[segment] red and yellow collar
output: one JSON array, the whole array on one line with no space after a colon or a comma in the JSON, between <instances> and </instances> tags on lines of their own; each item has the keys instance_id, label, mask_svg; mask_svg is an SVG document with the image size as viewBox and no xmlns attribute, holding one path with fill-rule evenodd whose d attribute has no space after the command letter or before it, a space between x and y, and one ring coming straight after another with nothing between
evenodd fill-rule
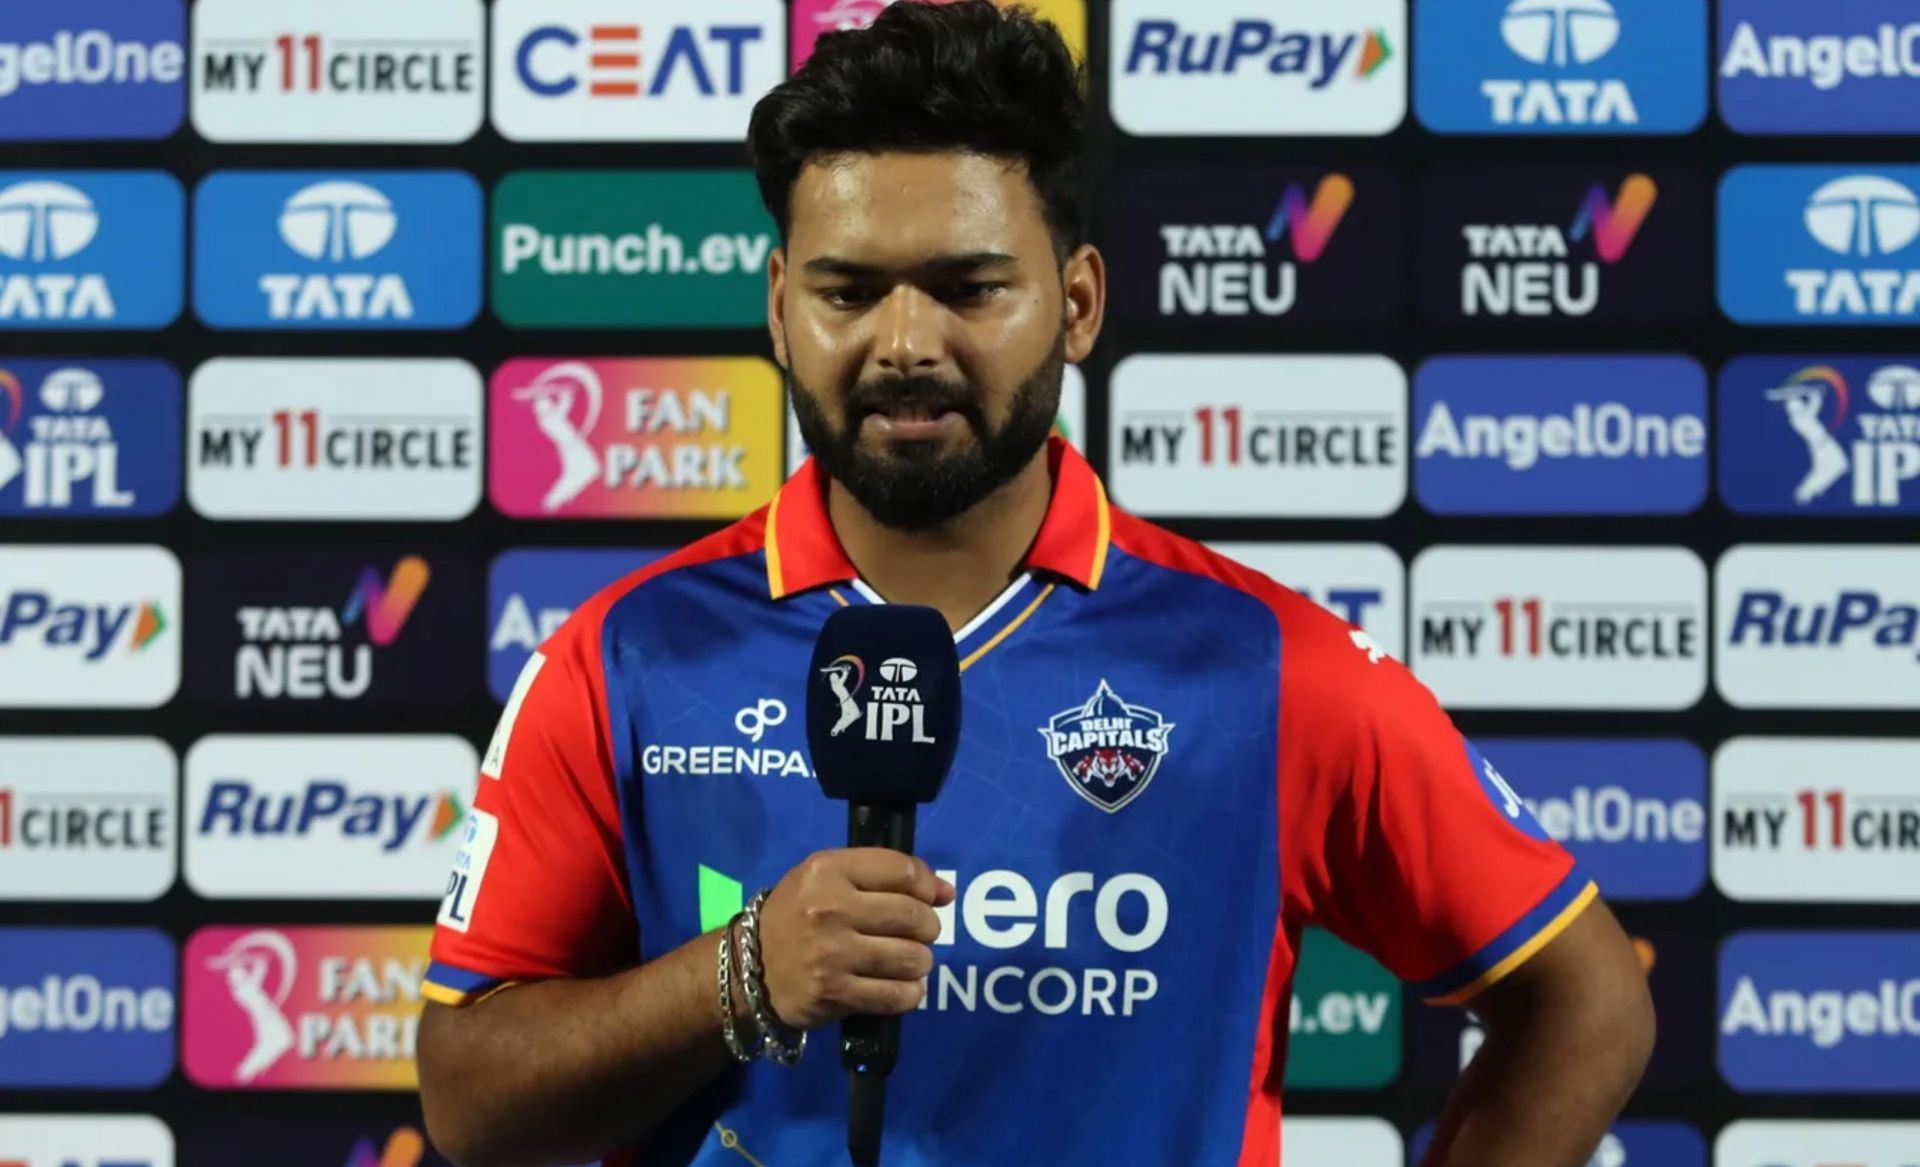
<instances>
[{"instance_id":1,"label":"red and yellow collar","mask_svg":"<svg viewBox=\"0 0 1920 1167\"><path fill-rule=\"evenodd\" d=\"M1024 564L1027 568L1056 574L1091 590L1097 587L1103 574L1110 538L1110 510L1103 484L1084 457L1057 434L1049 439L1048 456L1054 485L1049 508ZM770 594L775 600L824 585L852 581L858 574L834 533L826 508L825 477L812 457L777 492L768 509L765 527L765 547Z\"/></svg>"}]
</instances>

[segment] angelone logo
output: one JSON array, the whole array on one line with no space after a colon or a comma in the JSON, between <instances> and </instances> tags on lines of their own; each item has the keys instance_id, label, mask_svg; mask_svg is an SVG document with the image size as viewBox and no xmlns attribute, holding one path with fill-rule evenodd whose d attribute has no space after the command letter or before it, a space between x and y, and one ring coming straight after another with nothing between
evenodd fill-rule
<instances>
[{"instance_id":1,"label":"angelone logo","mask_svg":"<svg viewBox=\"0 0 1920 1167\"><path fill-rule=\"evenodd\" d=\"M25 1089L155 1089L171 1075L174 1065L176 960L173 942L157 929L143 928L0 928L0 1086Z\"/></svg>"},{"instance_id":2,"label":"angelone logo","mask_svg":"<svg viewBox=\"0 0 1920 1167\"><path fill-rule=\"evenodd\" d=\"M1722 0L1718 7L1719 113L1731 128L1745 134L1909 134L1920 129L1920 110L1913 99L1920 90L1920 19L1905 0L1856 0L1843 4L1808 4L1800 0Z\"/></svg>"},{"instance_id":3,"label":"angelone logo","mask_svg":"<svg viewBox=\"0 0 1920 1167\"><path fill-rule=\"evenodd\" d=\"M1735 933L1721 946L1719 965L1719 1063L1722 1076L1737 1090L1760 1093L1822 1093L1908 1092L1920 1084L1920 1061L1913 1054L1920 1041L1920 932L1879 931L1754 931Z\"/></svg>"},{"instance_id":4,"label":"angelone logo","mask_svg":"<svg viewBox=\"0 0 1920 1167\"><path fill-rule=\"evenodd\" d=\"M186 111L186 0L70 0L58 6L9 5L0 16L0 140L155 139L170 136L179 126Z\"/></svg>"},{"instance_id":5,"label":"angelone logo","mask_svg":"<svg viewBox=\"0 0 1920 1167\"><path fill-rule=\"evenodd\" d=\"M416 1038L421 1002L419 987L426 968L431 927L213 927L194 933L184 952L183 1070L198 1086L211 1089L417 1089Z\"/></svg>"},{"instance_id":6,"label":"angelone logo","mask_svg":"<svg viewBox=\"0 0 1920 1167\"><path fill-rule=\"evenodd\" d=\"M182 302L184 197L177 180L165 173L128 171L40 172L0 171L0 328L144 329L164 327L178 316Z\"/></svg>"},{"instance_id":7,"label":"angelone logo","mask_svg":"<svg viewBox=\"0 0 1920 1167\"><path fill-rule=\"evenodd\" d=\"M555 360L529 357L506 362L492 377L490 497L503 513L521 517L722 517L743 515L768 499L780 483L781 382L773 365L756 357Z\"/></svg>"}]
</instances>

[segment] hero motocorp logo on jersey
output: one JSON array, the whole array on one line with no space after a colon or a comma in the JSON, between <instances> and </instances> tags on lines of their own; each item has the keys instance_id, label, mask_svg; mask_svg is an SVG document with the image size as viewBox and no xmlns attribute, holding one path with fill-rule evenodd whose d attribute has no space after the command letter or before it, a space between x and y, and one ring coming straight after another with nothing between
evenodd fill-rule
<instances>
[{"instance_id":1,"label":"hero motocorp logo on jersey","mask_svg":"<svg viewBox=\"0 0 1920 1167\"><path fill-rule=\"evenodd\" d=\"M184 0L63 0L58 4L10 3L0 10L0 139L147 139L167 137L179 127L186 110L186 6Z\"/></svg>"},{"instance_id":2,"label":"hero motocorp logo on jersey","mask_svg":"<svg viewBox=\"0 0 1920 1167\"><path fill-rule=\"evenodd\" d=\"M1698 126L1706 114L1706 77L1699 63L1705 57L1707 16L1705 0L1457 0L1448 4L1416 4L1416 30L1421 56L1415 91L1416 114L1423 125L1437 132L1545 134L1687 133Z\"/></svg>"},{"instance_id":3,"label":"hero motocorp logo on jersey","mask_svg":"<svg viewBox=\"0 0 1920 1167\"><path fill-rule=\"evenodd\" d=\"M1751 134L1887 134L1920 131L1920 11L1907 0L1839 0L1820 4L1799 0L1721 0L1717 34L1718 90L1720 116L1736 131Z\"/></svg>"},{"instance_id":4,"label":"hero motocorp logo on jersey","mask_svg":"<svg viewBox=\"0 0 1920 1167\"><path fill-rule=\"evenodd\" d=\"M1719 300L1724 313L1739 324L1910 325L1920 321L1920 192L1920 166L1863 166L1765 165L1735 167L1720 181L1718 218Z\"/></svg>"},{"instance_id":5,"label":"hero motocorp logo on jersey","mask_svg":"<svg viewBox=\"0 0 1920 1167\"><path fill-rule=\"evenodd\" d=\"M178 316L182 302L184 198L177 180L161 172L70 171L58 172L0 171L0 329L149 329L167 326Z\"/></svg>"},{"instance_id":6,"label":"hero motocorp logo on jersey","mask_svg":"<svg viewBox=\"0 0 1920 1167\"><path fill-rule=\"evenodd\" d=\"M214 328L331 329L457 328L468 324L479 312L481 293L482 193L471 175L450 171L423 172L231 172L214 174L202 182L195 193L194 305L197 316Z\"/></svg>"}]
</instances>

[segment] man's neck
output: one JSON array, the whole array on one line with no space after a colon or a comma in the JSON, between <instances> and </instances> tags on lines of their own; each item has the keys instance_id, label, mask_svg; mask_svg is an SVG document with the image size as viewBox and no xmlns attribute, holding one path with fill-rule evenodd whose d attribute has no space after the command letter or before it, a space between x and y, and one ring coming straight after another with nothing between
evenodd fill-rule
<instances>
[{"instance_id":1,"label":"man's neck","mask_svg":"<svg viewBox=\"0 0 1920 1167\"><path fill-rule=\"evenodd\" d=\"M1047 450L1042 449L1026 468L1000 490L951 523L929 531L908 533L881 525L837 483L829 480L826 504L835 534L863 580L888 602L928 605L940 610L955 631L964 626L1007 588L1039 531L1051 500L1052 480Z\"/></svg>"}]
</instances>

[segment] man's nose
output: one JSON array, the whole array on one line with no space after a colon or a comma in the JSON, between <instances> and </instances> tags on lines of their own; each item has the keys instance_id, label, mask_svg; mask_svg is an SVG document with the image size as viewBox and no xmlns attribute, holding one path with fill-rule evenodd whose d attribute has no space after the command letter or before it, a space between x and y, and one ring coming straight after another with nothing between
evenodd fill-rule
<instances>
[{"instance_id":1,"label":"man's nose","mask_svg":"<svg viewBox=\"0 0 1920 1167\"><path fill-rule=\"evenodd\" d=\"M942 370L947 358L940 305L922 290L909 284L894 287L880 306L872 358L878 372L897 376L924 375Z\"/></svg>"}]
</instances>

